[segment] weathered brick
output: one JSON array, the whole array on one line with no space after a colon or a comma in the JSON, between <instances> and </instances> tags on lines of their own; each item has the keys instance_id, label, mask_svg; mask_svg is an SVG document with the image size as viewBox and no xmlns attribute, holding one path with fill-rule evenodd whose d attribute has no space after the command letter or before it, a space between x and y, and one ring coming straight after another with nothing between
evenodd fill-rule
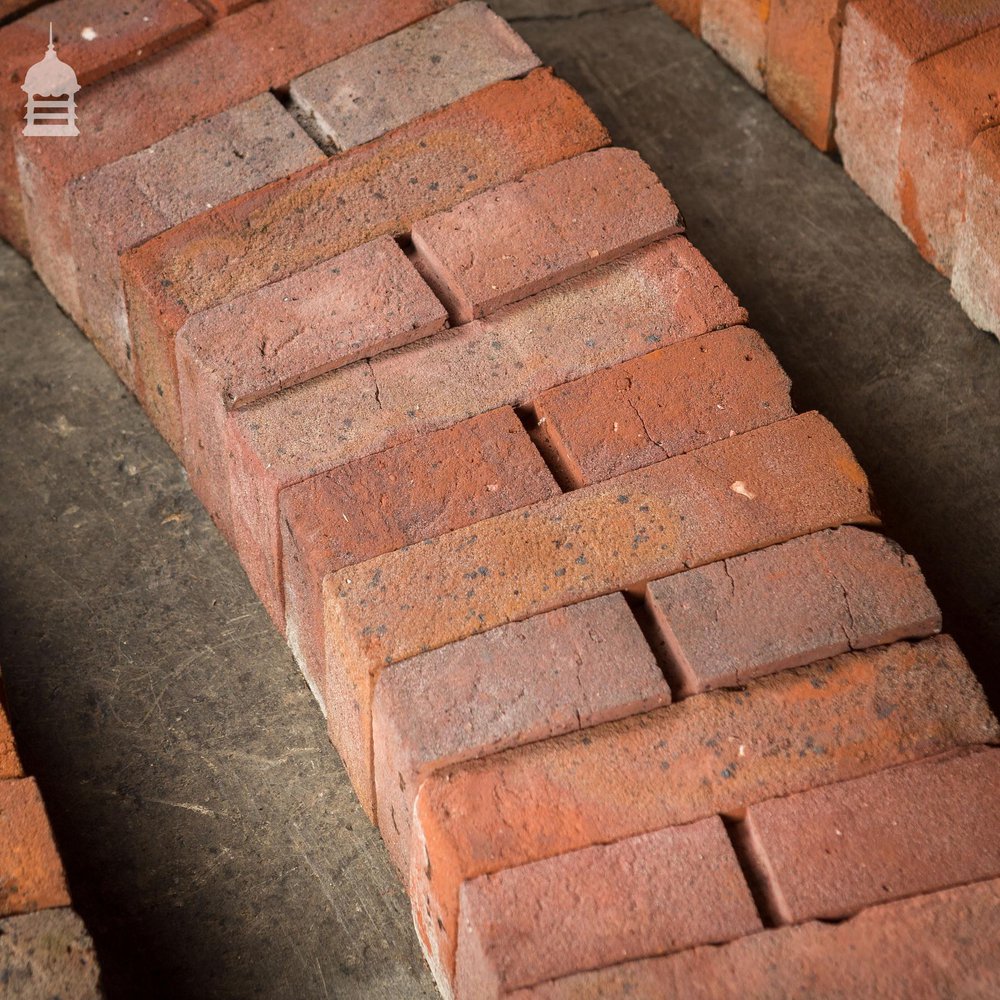
<instances>
[{"instance_id":1,"label":"weathered brick","mask_svg":"<svg viewBox=\"0 0 1000 1000\"><path fill-rule=\"evenodd\" d=\"M391 237L384 237L191 317L177 335L174 367L166 362L155 370L155 382L164 389L162 400L175 399L175 408L162 407L167 440L181 453L193 489L229 541L235 544L230 503L229 465L226 450L226 412L388 348L404 344L444 328L446 318L444 310ZM270 608L280 621L280 586ZM152 372L150 355L145 356L147 378Z\"/></svg>"},{"instance_id":2,"label":"weathered brick","mask_svg":"<svg viewBox=\"0 0 1000 1000\"><path fill-rule=\"evenodd\" d=\"M701 19L702 38L727 63L758 91L764 92L767 42L767 24L771 0L703 0Z\"/></svg>"},{"instance_id":3,"label":"weathered brick","mask_svg":"<svg viewBox=\"0 0 1000 1000\"><path fill-rule=\"evenodd\" d=\"M0 779L16 778L22 776L22 771L13 736L7 717L2 704L0 704Z\"/></svg>"},{"instance_id":4,"label":"weathered brick","mask_svg":"<svg viewBox=\"0 0 1000 1000\"><path fill-rule=\"evenodd\" d=\"M436 768L669 704L671 694L661 671L622 595L612 594L498 628L393 665L382 672L374 692L373 715L378 824L390 856L404 880L408 877L411 818L414 799L423 780Z\"/></svg>"},{"instance_id":5,"label":"weathered brick","mask_svg":"<svg viewBox=\"0 0 1000 1000\"><path fill-rule=\"evenodd\" d=\"M363 144L419 116L444 107L490 84L522 75L539 66L539 60L520 37L482 2L462 3L316 69L292 82L289 92L301 114L311 117L323 138L341 150Z\"/></svg>"},{"instance_id":6,"label":"weathered brick","mask_svg":"<svg viewBox=\"0 0 1000 1000\"><path fill-rule=\"evenodd\" d=\"M575 487L601 481L787 417L793 413L789 395L790 382L758 333L734 326L669 346L547 391L534 400L534 410L554 451L558 454L567 479Z\"/></svg>"},{"instance_id":7,"label":"weathered brick","mask_svg":"<svg viewBox=\"0 0 1000 1000\"><path fill-rule=\"evenodd\" d=\"M867 650L755 680L744 690L717 690L647 714L538 743L434 773L424 783L415 802L411 855L410 889L417 931L439 983L453 978L459 888L463 881L554 855L722 813L737 812L750 803L865 774L955 747L997 740L1000 730L966 661L948 636L916 644L904 643Z\"/></svg>"},{"instance_id":8,"label":"weathered brick","mask_svg":"<svg viewBox=\"0 0 1000 1000\"><path fill-rule=\"evenodd\" d=\"M248 6L252 3L259 2L259 0L198 0L205 8L208 14L212 19L216 19L228 16Z\"/></svg>"},{"instance_id":9,"label":"weathered brick","mask_svg":"<svg viewBox=\"0 0 1000 1000\"><path fill-rule=\"evenodd\" d=\"M1000 27L954 46L915 65L909 72L900 149L899 191L901 220L922 255L946 276L951 273L957 235L964 212L968 153L978 132L1000 124L1000 88L997 83L1000 60Z\"/></svg>"},{"instance_id":10,"label":"weathered brick","mask_svg":"<svg viewBox=\"0 0 1000 1000\"><path fill-rule=\"evenodd\" d=\"M680 681L680 693L687 695L810 662L844 652L936 633L941 627L941 615L915 560L883 536L849 526L799 538L781 545L684 572L647 585L647 600Z\"/></svg>"},{"instance_id":11,"label":"weathered brick","mask_svg":"<svg viewBox=\"0 0 1000 1000\"><path fill-rule=\"evenodd\" d=\"M334 157L322 165L233 200L151 240L123 258L132 333L138 356L137 392L158 430L168 426L170 400L156 374L170 365L175 333L189 316L332 257L379 236L405 234L416 218L448 207L472 193L606 142L606 133L574 90L540 69L523 80L497 84L390 133L375 142Z\"/></svg>"},{"instance_id":12,"label":"weathered brick","mask_svg":"<svg viewBox=\"0 0 1000 1000\"><path fill-rule=\"evenodd\" d=\"M416 222L411 230L416 265L446 305L454 323L467 323L600 264L682 231L681 216L666 190L635 151L615 148L583 154L530 173L522 178L476 196L443 213Z\"/></svg>"},{"instance_id":13,"label":"weathered brick","mask_svg":"<svg viewBox=\"0 0 1000 1000\"><path fill-rule=\"evenodd\" d=\"M31 777L0 781L0 916L7 916L70 904L62 867L36 783Z\"/></svg>"},{"instance_id":14,"label":"weathered brick","mask_svg":"<svg viewBox=\"0 0 1000 1000\"><path fill-rule=\"evenodd\" d=\"M896 223L902 223L897 185L901 131L908 72L916 62L1000 24L1000 0L979 0L974 4L956 4L948 0L855 0L846 7L840 62L836 112L836 142L848 174Z\"/></svg>"},{"instance_id":15,"label":"weathered brick","mask_svg":"<svg viewBox=\"0 0 1000 1000\"><path fill-rule=\"evenodd\" d=\"M912 764L751 806L743 822L751 850L763 873L772 910L780 922L842 918L871 905L1000 875L1000 750L989 750Z\"/></svg>"},{"instance_id":16,"label":"weathered brick","mask_svg":"<svg viewBox=\"0 0 1000 1000\"><path fill-rule=\"evenodd\" d=\"M700 25L702 6L702 0L655 0L658 6L662 8L668 15L696 35L700 35Z\"/></svg>"},{"instance_id":17,"label":"weathered brick","mask_svg":"<svg viewBox=\"0 0 1000 1000\"><path fill-rule=\"evenodd\" d=\"M688 825L664 829L609 844L591 847L468 881L461 888L461 923L457 953L456 997L484 1000L506 996L511 990L538 984L579 970L731 940L762 929L760 918L720 818L713 817Z\"/></svg>"},{"instance_id":18,"label":"weathered brick","mask_svg":"<svg viewBox=\"0 0 1000 1000\"><path fill-rule=\"evenodd\" d=\"M1000 880L993 880L873 907L838 925L816 922L751 935L723 946L698 948L675 955L633 962L585 972L511 994L511 1000L582 1000L626 996L634 1000L660 1000L667 995L702 1000L744 1000L748 997L822 997L831 1000L854 1000L859 997L991 997L1000 994L1000 965L996 960L996 943L1000 936Z\"/></svg>"},{"instance_id":19,"label":"weathered brick","mask_svg":"<svg viewBox=\"0 0 1000 1000\"><path fill-rule=\"evenodd\" d=\"M74 251L80 283L81 321L100 352L127 385L133 384L132 351L118 255L217 204L315 163L323 162L327 159L271 94L267 93L171 135L147 149L100 168L69 184L69 199L72 207Z\"/></svg>"},{"instance_id":20,"label":"weathered brick","mask_svg":"<svg viewBox=\"0 0 1000 1000\"><path fill-rule=\"evenodd\" d=\"M512 409L500 408L289 486L280 496L281 548L274 558L282 560L287 633L292 650L322 705L326 703L326 675L322 605L322 580L326 574L370 558L541 500L560 492ZM338 749L336 712L329 725Z\"/></svg>"}]
</instances>

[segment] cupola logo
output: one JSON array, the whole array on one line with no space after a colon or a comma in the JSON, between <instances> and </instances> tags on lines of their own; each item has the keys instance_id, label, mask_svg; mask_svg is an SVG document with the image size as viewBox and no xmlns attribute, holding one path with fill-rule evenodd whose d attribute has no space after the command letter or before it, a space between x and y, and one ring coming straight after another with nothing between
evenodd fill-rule
<instances>
[{"instance_id":1,"label":"cupola logo","mask_svg":"<svg viewBox=\"0 0 1000 1000\"><path fill-rule=\"evenodd\" d=\"M70 66L60 60L56 54L50 22L49 43L44 58L28 69L22 89L28 96L24 136L78 136L79 132L76 123L75 95L81 89L74 71Z\"/></svg>"}]
</instances>

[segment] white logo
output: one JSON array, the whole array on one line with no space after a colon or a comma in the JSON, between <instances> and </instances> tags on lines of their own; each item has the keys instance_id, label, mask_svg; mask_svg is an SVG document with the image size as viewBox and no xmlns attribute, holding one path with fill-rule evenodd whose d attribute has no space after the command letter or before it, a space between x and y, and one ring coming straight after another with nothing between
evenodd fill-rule
<instances>
[{"instance_id":1,"label":"white logo","mask_svg":"<svg viewBox=\"0 0 1000 1000\"><path fill-rule=\"evenodd\" d=\"M29 68L21 89L28 94L26 117L27 123L23 131L25 136L78 136L79 132L76 122L75 94L81 89L73 69L57 57L52 37L52 26L50 22L50 39L44 59Z\"/></svg>"}]
</instances>

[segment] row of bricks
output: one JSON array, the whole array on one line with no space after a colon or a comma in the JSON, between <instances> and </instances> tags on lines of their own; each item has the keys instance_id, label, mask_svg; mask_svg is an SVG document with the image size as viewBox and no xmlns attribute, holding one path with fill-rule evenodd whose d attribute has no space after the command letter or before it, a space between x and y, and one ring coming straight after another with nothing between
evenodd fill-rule
<instances>
[{"instance_id":1,"label":"row of bricks","mask_svg":"<svg viewBox=\"0 0 1000 1000\"><path fill-rule=\"evenodd\" d=\"M1000 2L989 0L973 5L948 5L935 0L785 0L773 3L744 0L657 0L666 11L696 31L820 149L838 149L848 174L913 239L922 255L952 281L952 291L977 325L1000 336L1000 103L996 83L1000 70Z\"/></svg>"}]
</instances>

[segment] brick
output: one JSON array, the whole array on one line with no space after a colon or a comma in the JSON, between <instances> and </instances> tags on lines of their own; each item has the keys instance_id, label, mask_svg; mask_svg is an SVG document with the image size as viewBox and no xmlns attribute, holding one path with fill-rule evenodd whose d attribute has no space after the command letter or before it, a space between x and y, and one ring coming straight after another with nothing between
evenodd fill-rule
<instances>
[{"instance_id":1,"label":"brick","mask_svg":"<svg viewBox=\"0 0 1000 1000\"><path fill-rule=\"evenodd\" d=\"M793 415L788 379L757 332L737 327L716 331L663 348L545 392L534 401L534 411L574 488L601 481Z\"/></svg>"},{"instance_id":2,"label":"brick","mask_svg":"<svg viewBox=\"0 0 1000 1000\"><path fill-rule=\"evenodd\" d=\"M647 585L647 600L679 679L679 693L688 695L854 650L932 634L941 629L941 615L915 560L883 536L849 526L792 540L781 545L681 573Z\"/></svg>"},{"instance_id":3,"label":"brick","mask_svg":"<svg viewBox=\"0 0 1000 1000\"><path fill-rule=\"evenodd\" d=\"M228 540L235 545L230 503L229 469L225 446L227 412L387 348L411 342L445 327L446 313L392 238L384 237L192 317L177 335L175 362L156 369L156 384L164 388L162 401L177 400L164 425L167 439L181 454L193 488Z\"/></svg>"},{"instance_id":4,"label":"brick","mask_svg":"<svg viewBox=\"0 0 1000 1000\"><path fill-rule=\"evenodd\" d=\"M1000 27L952 47L915 65L909 72L900 151L899 189L901 221L923 256L945 275L950 275L958 230L964 213L968 152L978 132L1000 125L1000 90L997 86L997 68L1000 64Z\"/></svg>"},{"instance_id":5,"label":"brick","mask_svg":"<svg viewBox=\"0 0 1000 1000\"><path fill-rule=\"evenodd\" d=\"M80 315L77 278L73 265L67 182L144 148L201 119L208 118L268 90L285 86L296 76L444 7L450 0L370 0L362 4L346 4L339 0L320 0L306 5L297 0L268 0L224 18L158 56L105 79L86 90L80 101L80 136L66 143L16 136L16 148L29 228L32 256L37 270L57 299L75 319Z\"/></svg>"},{"instance_id":6,"label":"brick","mask_svg":"<svg viewBox=\"0 0 1000 1000\"><path fill-rule=\"evenodd\" d=\"M872 905L1000 875L1000 749L917 763L751 806L743 823L766 883L771 909L782 923L841 918Z\"/></svg>"},{"instance_id":7,"label":"brick","mask_svg":"<svg viewBox=\"0 0 1000 1000\"><path fill-rule=\"evenodd\" d=\"M463 202L450 210L416 222L411 230L416 265L446 305L454 323L466 323L643 246L682 231L681 219L675 204L651 170L634 151L616 148L587 153L549 166Z\"/></svg>"},{"instance_id":8,"label":"brick","mask_svg":"<svg viewBox=\"0 0 1000 1000\"><path fill-rule=\"evenodd\" d=\"M661 830L611 844L595 846L465 882L461 890L462 919L457 952L456 996L483 999L505 996L513 989L534 985L587 968L714 943L725 942L763 929L760 919L720 818L712 817L693 824Z\"/></svg>"},{"instance_id":9,"label":"brick","mask_svg":"<svg viewBox=\"0 0 1000 1000\"><path fill-rule=\"evenodd\" d=\"M292 82L289 94L301 113L311 118L323 139L342 150L366 143L415 118L444 107L491 84L525 74L540 65L538 58L510 26L480 2L462 3L316 69Z\"/></svg>"},{"instance_id":10,"label":"brick","mask_svg":"<svg viewBox=\"0 0 1000 1000\"><path fill-rule=\"evenodd\" d=\"M33 778L0 781L0 916L8 916L70 904L61 863L53 839L40 794Z\"/></svg>"},{"instance_id":11,"label":"brick","mask_svg":"<svg viewBox=\"0 0 1000 1000\"><path fill-rule=\"evenodd\" d=\"M199 0L205 8L207 13L213 20L230 15L259 0Z\"/></svg>"},{"instance_id":12,"label":"brick","mask_svg":"<svg viewBox=\"0 0 1000 1000\"><path fill-rule=\"evenodd\" d=\"M416 218L447 208L464 197L548 163L605 143L607 135L575 91L540 69L523 80L497 84L390 133L378 141L330 159L327 163L233 200L159 236L124 257L122 265L128 291L130 324L138 356L137 393L158 430L169 429L169 388L155 379L173 356L173 336L189 316L335 256L379 236L405 234Z\"/></svg>"},{"instance_id":13,"label":"brick","mask_svg":"<svg viewBox=\"0 0 1000 1000\"><path fill-rule=\"evenodd\" d=\"M0 702L0 779L16 778L22 775L21 767L10 725L2 704Z\"/></svg>"},{"instance_id":14,"label":"brick","mask_svg":"<svg viewBox=\"0 0 1000 1000\"><path fill-rule=\"evenodd\" d=\"M612 594L498 628L393 665L381 673L374 695L373 716L378 823L390 857L405 881L408 876L411 819L414 799L423 780L436 768L669 704L671 694L661 671L622 595Z\"/></svg>"},{"instance_id":15,"label":"brick","mask_svg":"<svg viewBox=\"0 0 1000 1000\"><path fill-rule=\"evenodd\" d=\"M767 24L771 0L704 0L702 7L701 28L703 39L719 56L757 90L763 93L765 86L767 35Z\"/></svg>"},{"instance_id":16,"label":"brick","mask_svg":"<svg viewBox=\"0 0 1000 1000\"><path fill-rule=\"evenodd\" d=\"M908 72L915 63L1000 24L1000 0L980 0L975 4L961 5L945 0L854 0L846 8L842 43L836 111L836 142L848 174L896 223L902 223L897 185L901 131Z\"/></svg>"},{"instance_id":17,"label":"brick","mask_svg":"<svg viewBox=\"0 0 1000 1000\"><path fill-rule=\"evenodd\" d=\"M326 704L326 674L322 604L322 581L325 574L557 494L558 488L511 408L501 408L342 466L287 488L281 495L281 552L275 556L282 560L287 633L291 647L322 705ZM336 718L331 719L331 734L335 734Z\"/></svg>"},{"instance_id":18,"label":"brick","mask_svg":"<svg viewBox=\"0 0 1000 1000\"><path fill-rule=\"evenodd\" d=\"M700 25L702 6L702 0L655 0L658 6L664 10L667 14L697 36L700 32Z\"/></svg>"},{"instance_id":19,"label":"brick","mask_svg":"<svg viewBox=\"0 0 1000 1000\"><path fill-rule=\"evenodd\" d=\"M1000 337L1000 127L981 132L972 145L966 172L967 188L965 215L958 234L952 280L952 292L976 325Z\"/></svg>"},{"instance_id":20,"label":"brick","mask_svg":"<svg viewBox=\"0 0 1000 1000\"><path fill-rule=\"evenodd\" d=\"M833 117L838 56L845 0L772 0L769 13L766 54L766 92L769 99L780 112L819 149L826 151L832 148Z\"/></svg>"},{"instance_id":21,"label":"brick","mask_svg":"<svg viewBox=\"0 0 1000 1000\"><path fill-rule=\"evenodd\" d=\"M863 997L988 997L1000 994L1000 968L996 960L996 942L1000 934L1000 880L993 880L871 908L840 924L811 923L755 934L720 947L703 947L675 955L639 961L582 973L511 994L511 1000L591 1000L625 995L636 1000L658 1000L665 996L679 996L696 1000L743 1000L747 997L819 997L841 1000Z\"/></svg>"},{"instance_id":22,"label":"brick","mask_svg":"<svg viewBox=\"0 0 1000 1000\"><path fill-rule=\"evenodd\" d=\"M327 159L269 92L173 134L147 149L100 168L68 185L73 217L74 251L80 281L81 321L100 352L127 385L133 384L132 351L118 255L216 204L308 166Z\"/></svg>"},{"instance_id":23,"label":"brick","mask_svg":"<svg viewBox=\"0 0 1000 1000\"><path fill-rule=\"evenodd\" d=\"M656 346L745 319L745 314L716 273L687 241L675 237L518 303L489 318L322 376L231 413L226 426L234 529L241 560L259 595L280 594L278 495L282 489L308 478L496 408L521 403L553 385L646 351Z\"/></svg>"},{"instance_id":24,"label":"brick","mask_svg":"<svg viewBox=\"0 0 1000 1000\"><path fill-rule=\"evenodd\" d=\"M415 802L410 883L416 929L439 983L453 981L459 887L466 880L599 843L604 843L721 813L735 813L750 803L861 775L958 746L995 740L1000 730L971 671L950 637L939 637L916 644L902 643L855 653L752 681L745 690L718 690L647 714L538 743L438 772L426 779Z\"/></svg>"}]
</instances>

